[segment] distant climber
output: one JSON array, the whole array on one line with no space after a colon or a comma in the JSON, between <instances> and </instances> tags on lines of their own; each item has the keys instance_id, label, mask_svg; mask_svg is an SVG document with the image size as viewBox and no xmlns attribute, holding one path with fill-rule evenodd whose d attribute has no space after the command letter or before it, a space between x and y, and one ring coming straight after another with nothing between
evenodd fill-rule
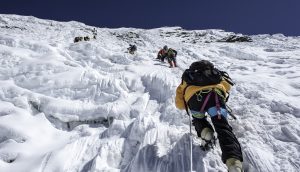
<instances>
[{"instance_id":1,"label":"distant climber","mask_svg":"<svg viewBox=\"0 0 300 172\"><path fill-rule=\"evenodd\" d=\"M159 51L156 59L158 59L162 61L163 63L164 61L164 59L167 58L169 65L170 63L170 68L175 67L177 67L176 59L177 53L177 51L171 48L168 48L166 45L163 47L164 48Z\"/></svg>"},{"instance_id":2,"label":"distant climber","mask_svg":"<svg viewBox=\"0 0 300 172\"><path fill-rule=\"evenodd\" d=\"M78 42L83 41L83 37L75 37L74 39L74 43Z\"/></svg>"},{"instance_id":3,"label":"distant climber","mask_svg":"<svg viewBox=\"0 0 300 172\"><path fill-rule=\"evenodd\" d=\"M171 65L169 66L170 68L177 67L177 60L176 62L177 51L171 48L169 48L167 52L167 57L168 63Z\"/></svg>"},{"instance_id":4,"label":"distant climber","mask_svg":"<svg viewBox=\"0 0 300 172\"><path fill-rule=\"evenodd\" d=\"M135 53L137 50L137 46L135 45L130 44L128 48L127 49L130 54L135 54Z\"/></svg>"},{"instance_id":5,"label":"distant climber","mask_svg":"<svg viewBox=\"0 0 300 172\"><path fill-rule=\"evenodd\" d=\"M93 34L93 39L96 39L97 37L97 30L94 28L92 32Z\"/></svg>"},{"instance_id":6,"label":"distant climber","mask_svg":"<svg viewBox=\"0 0 300 172\"><path fill-rule=\"evenodd\" d=\"M74 38L74 43L82 41L90 41L90 40L89 36L81 37L83 36L79 36Z\"/></svg>"},{"instance_id":7,"label":"distant climber","mask_svg":"<svg viewBox=\"0 0 300 172\"><path fill-rule=\"evenodd\" d=\"M222 160L227 166L229 172L240 172L243 170L242 163L243 159L242 154L241 147L228 122L227 119L228 112L226 108L226 103L229 91L233 83L231 79L227 73L216 69L212 63L206 60L203 60L192 63L190 67L183 72L181 85L177 86L175 103L178 109L186 109L187 113L192 115L193 119L192 121L198 136L203 140L202 148L206 150L212 147L215 142L214 130L210 123L207 120L207 113L211 118L211 120L217 133L217 137L222 151Z\"/></svg>"},{"instance_id":8,"label":"distant climber","mask_svg":"<svg viewBox=\"0 0 300 172\"><path fill-rule=\"evenodd\" d=\"M89 41L90 40L89 36L85 36L84 39L84 41Z\"/></svg>"},{"instance_id":9,"label":"distant climber","mask_svg":"<svg viewBox=\"0 0 300 172\"><path fill-rule=\"evenodd\" d=\"M158 52L157 57L156 59L161 60L163 62L164 62L164 58L165 59L167 55L168 47L166 45L162 48L164 49L162 49Z\"/></svg>"}]
</instances>

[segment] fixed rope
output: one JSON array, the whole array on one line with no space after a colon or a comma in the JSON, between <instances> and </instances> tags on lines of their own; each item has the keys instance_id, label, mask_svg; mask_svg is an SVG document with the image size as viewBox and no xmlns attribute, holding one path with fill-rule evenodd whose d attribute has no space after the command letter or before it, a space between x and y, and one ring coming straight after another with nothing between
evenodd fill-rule
<instances>
[{"instance_id":1,"label":"fixed rope","mask_svg":"<svg viewBox=\"0 0 300 172\"><path fill-rule=\"evenodd\" d=\"M190 130L189 137L190 135L189 139L190 137L190 172L192 172L193 167L192 169L193 166L192 159L193 156L192 155L192 142L193 138L192 133L192 125L191 114L189 113L188 112L189 116Z\"/></svg>"}]
</instances>

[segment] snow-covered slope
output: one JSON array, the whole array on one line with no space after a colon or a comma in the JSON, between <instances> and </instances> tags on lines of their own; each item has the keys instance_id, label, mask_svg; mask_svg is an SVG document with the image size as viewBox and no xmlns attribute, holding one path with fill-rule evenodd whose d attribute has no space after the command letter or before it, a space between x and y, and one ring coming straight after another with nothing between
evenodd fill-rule
<instances>
[{"instance_id":1,"label":"snow-covered slope","mask_svg":"<svg viewBox=\"0 0 300 172\"><path fill-rule=\"evenodd\" d=\"M253 171L268 172L280 171L295 172L300 170L300 56L300 37L286 37L280 34L251 36L253 43L221 43L216 41L232 34L221 30L207 30L189 31L178 28L161 28L148 30L129 28L112 29L96 28L98 34L96 40L73 43L75 36L92 36L93 27L76 22L59 22L15 15L0 15L0 172L72 172L129 171L133 172L164 171L176 172L189 171L190 166L189 149L189 122L186 113L176 109L174 103L175 89L181 81L182 72L194 61L204 59L212 61L217 67L228 72L236 82L230 97L229 104L239 120L229 120L242 146L245 161ZM226 168L220 157L221 152L219 146L209 152L203 152L199 147L199 140L195 137L193 141L193 170L210 172L219 171L225 172ZM169 69L167 64L155 61L156 53L164 44L178 51L178 68ZM124 53L130 42L139 46L136 56Z\"/></svg>"}]
</instances>

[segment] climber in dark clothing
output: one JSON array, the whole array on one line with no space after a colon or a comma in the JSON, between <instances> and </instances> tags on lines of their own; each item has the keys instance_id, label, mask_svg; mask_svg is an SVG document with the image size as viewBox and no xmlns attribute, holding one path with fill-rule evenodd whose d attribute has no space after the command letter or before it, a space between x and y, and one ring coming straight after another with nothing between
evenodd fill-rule
<instances>
[{"instance_id":1,"label":"climber in dark clothing","mask_svg":"<svg viewBox=\"0 0 300 172\"><path fill-rule=\"evenodd\" d=\"M164 60L167 56L168 47L166 45L162 48L164 49L162 49L158 52L156 60L157 59L158 59L162 61L163 63L164 61Z\"/></svg>"},{"instance_id":2,"label":"climber in dark clothing","mask_svg":"<svg viewBox=\"0 0 300 172\"><path fill-rule=\"evenodd\" d=\"M169 48L167 52L167 55L168 63L171 65L169 66L170 68L177 67L177 60L176 62L177 51L171 48Z\"/></svg>"},{"instance_id":3,"label":"climber in dark clothing","mask_svg":"<svg viewBox=\"0 0 300 172\"><path fill-rule=\"evenodd\" d=\"M156 59L158 59L162 61L163 63L164 61L164 59L167 58L169 65L170 63L170 68L175 67L177 67L176 59L177 53L177 51L171 48L168 48L166 45L163 47L164 48L159 51Z\"/></svg>"},{"instance_id":4,"label":"climber in dark clothing","mask_svg":"<svg viewBox=\"0 0 300 172\"><path fill-rule=\"evenodd\" d=\"M127 47L127 49L130 54L134 54L137 50L137 49L136 45L131 45L131 43L128 49Z\"/></svg>"}]
</instances>

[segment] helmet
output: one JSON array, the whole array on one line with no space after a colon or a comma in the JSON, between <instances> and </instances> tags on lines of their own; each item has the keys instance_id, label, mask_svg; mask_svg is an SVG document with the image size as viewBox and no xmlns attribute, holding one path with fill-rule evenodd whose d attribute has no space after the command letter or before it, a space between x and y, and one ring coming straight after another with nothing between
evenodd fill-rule
<instances>
[{"instance_id":1,"label":"helmet","mask_svg":"<svg viewBox=\"0 0 300 172\"><path fill-rule=\"evenodd\" d=\"M194 71L197 70L199 71L210 70L214 68L214 65L210 62L207 60L203 60L195 62L190 65L189 69Z\"/></svg>"},{"instance_id":2,"label":"helmet","mask_svg":"<svg viewBox=\"0 0 300 172\"><path fill-rule=\"evenodd\" d=\"M168 50L168 48L166 44L163 48L164 50Z\"/></svg>"}]
</instances>

